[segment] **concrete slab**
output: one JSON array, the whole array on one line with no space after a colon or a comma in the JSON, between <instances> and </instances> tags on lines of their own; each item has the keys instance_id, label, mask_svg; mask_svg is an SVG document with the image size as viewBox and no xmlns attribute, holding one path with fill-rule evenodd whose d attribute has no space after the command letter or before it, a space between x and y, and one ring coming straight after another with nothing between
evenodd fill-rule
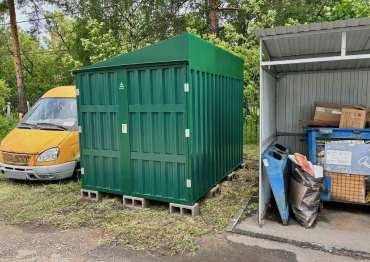
<instances>
[{"instance_id":1,"label":"concrete slab","mask_svg":"<svg viewBox=\"0 0 370 262\"><path fill-rule=\"evenodd\" d=\"M320 213L317 222L312 229L306 229L298 224L295 220L291 218L287 226L282 225L276 218L272 217L265 220L265 224L261 227L257 224L257 216L255 215L246 219L235 227L234 232L243 233L250 236L279 241L320 250L337 254L365 258L370 258L370 212L355 212L348 210L344 210L336 208L324 208Z\"/></svg>"},{"instance_id":2,"label":"concrete slab","mask_svg":"<svg viewBox=\"0 0 370 262\"><path fill-rule=\"evenodd\" d=\"M226 239L234 243L244 244L246 251L248 247L259 249L257 248L262 248L267 251L272 250L279 251L277 250L283 251L289 253L294 253L295 257L294 261L303 262L366 262L370 262L370 260L364 259L365 260L360 260L356 258L345 256L341 256L319 251L295 246L285 243L277 242L264 239L252 238L252 237L235 234L227 234ZM264 255L258 260L249 260L252 261L266 261ZM285 262L290 261L288 258L280 260ZM275 257L275 262L280 261L279 257Z\"/></svg>"}]
</instances>

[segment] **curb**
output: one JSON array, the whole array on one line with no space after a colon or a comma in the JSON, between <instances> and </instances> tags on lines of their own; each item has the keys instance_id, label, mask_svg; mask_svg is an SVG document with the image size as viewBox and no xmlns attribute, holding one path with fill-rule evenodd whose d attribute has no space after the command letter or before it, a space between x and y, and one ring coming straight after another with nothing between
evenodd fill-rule
<instances>
[{"instance_id":1,"label":"curb","mask_svg":"<svg viewBox=\"0 0 370 262\"><path fill-rule=\"evenodd\" d=\"M359 259L370 259L370 253L362 251L358 251L349 249L326 246L310 242L299 241L270 235L237 229L234 228L231 232L236 234L249 236L251 237L269 240L289 244L303 248L307 248L320 251L337 255L351 257Z\"/></svg>"},{"instance_id":2,"label":"curb","mask_svg":"<svg viewBox=\"0 0 370 262\"><path fill-rule=\"evenodd\" d=\"M302 248L308 248L310 249L341 256L345 256L354 258L359 259L370 259L370 253L368 252L353 250L352 249L338 248L333 246L329 246L321 245L316 243L301 241L294 240L280 237L267 234L260 233L256 233L251 231L242 230L234 228L239 222L242 215L244 211L248 205L256 200L257 196L254 194L253 196L243 203L239 211L233 216L225 230L227 233L231 233L236 234L249 236L250 237L263 239L282 243L289 244Z\"/></svg>"}]
</instances>

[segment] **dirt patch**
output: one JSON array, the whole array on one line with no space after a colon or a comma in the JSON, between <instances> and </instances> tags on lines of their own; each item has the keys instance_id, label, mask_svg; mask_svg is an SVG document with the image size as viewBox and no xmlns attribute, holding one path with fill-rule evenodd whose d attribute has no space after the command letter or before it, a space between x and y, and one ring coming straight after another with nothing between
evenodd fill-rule
<instances>
[{"instance_id":1,"label":"dirt patch","mask_svg":"<svg viewBox=\"0 0 370 262\"><path fill-rule=\"evenodd\" d=\"M21 223L17 224L17 227L26 233L52 233L57 231L57 228L54 227L46 224L39 224L32 222L28 222L24 223Z\"/></svg>"},{"instance_id":2,"label":"dirt patch","mask_svg":"<svg viewBox=\"0 0 370 262\"><path fill-rule=\"evenodd\" d=\"M96 248L99 244L100 240L103 240L103 235L100 231L84 228L63 231L55 229L47 230L43 227L39 227L29 224L20 226L10 226L2 223L0 226L0 261L12 261L16 260L35 261L47 261L73 257L77 260L83 257L89 250Z\"/></svg>"},{"instance_id":3,"label":"dirt patch","mask_svg":"<svg viewBox=\"0 0 370 262\"><path fill-rule=\"evenodd\" d=\"M200 248L193 258L196 261L223 261L228 262L251 261L255 262L264 261L278 262L277 261L293 262L297 261L294 253L282 250L274 249L267 249L252 245L253 243L249 246L232 242L225 239L225 237L222 233L222 235L210 236L203 237L200 241ZM178 261L190 261L191 256L187 258L182 260L181 259Z\"/></svg>"},{"instance_id":4,"label":"dirt patch","mask_svg":"<svg viewBox=\"0 0 370 262\"><path fill-rule=\"evenodd\" d=\"M199 241L200 249L195 253L179 253L172 256L163 254L156 252L140 251L136 251L126 248L121 245L116 245L108 244L106 240L107 236L97 229L80 228L76 229L62 230L57 229L49 230L45 230L30 224L21 227L6 225L0 222L0 262L19 260L24 261L130 261L134 262L138 261L142 262L151 261L171 261L180 262L193 261L266 261L270 262L285 261L296 261L294 253L282 250L268 249L252 246L248 246L231 242L227 240L223 234L209 235L201 238ZM31 228L25 230L26 226Z\"/></svg>"}]
</instances>

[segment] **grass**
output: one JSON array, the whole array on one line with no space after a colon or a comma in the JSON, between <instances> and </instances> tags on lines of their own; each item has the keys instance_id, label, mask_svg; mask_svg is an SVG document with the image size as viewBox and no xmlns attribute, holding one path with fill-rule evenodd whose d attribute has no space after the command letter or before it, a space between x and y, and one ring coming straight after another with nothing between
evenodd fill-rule
<instances>
[{"instance_id":1,"label":"grass","mask_svg":"<svg viewBox=\"0 0 370 262\"><path fill-rule=\"evenodd\" d=\"M109 198L97 203L92 203L80 200L80 183L70 181L66 183L46 184L30 184L11 181L0 177L0 220L10 224L33 223L55 226L62 229L75 228L85 226L102 230L107 236L108 241L112 241L126 246L136 250L147 250L174 253L191 252L196 250L198 246L197 240L203 235L223 232L230 219L239 209L242 202L251 197L257 189L250 181L255 181L257 176L255 160L258 155L256 146L252 145L247 147L248 156L248 168L240 172L240 178L235 181L225 181L221 186L223 193L219 196L201 201L201 215L197 217L184 217L168 214L168 205L161 205L139 210L124 209L117 198Z\"/></svg>"}]
</instances>

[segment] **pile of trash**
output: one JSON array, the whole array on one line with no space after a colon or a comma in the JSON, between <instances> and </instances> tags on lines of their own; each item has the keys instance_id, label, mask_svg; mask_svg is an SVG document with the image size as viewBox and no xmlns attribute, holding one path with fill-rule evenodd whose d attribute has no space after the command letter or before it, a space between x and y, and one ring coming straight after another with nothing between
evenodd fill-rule
<instances>
[{"instance_id":1,"label":"pile of trash","mask_svg":"<svg viewBox=\"0 0 370 262\"><path fill-rule=\"evenodd\" d=\"M317 218L321 203L320 196L324 183L324 175L322 166L312 164L304 155L297 153L291 155L286 147L276 143L270 146L263 154L263 171L267 178L273 194L279 213L282 223L286 225L289 220L289 211L291 209L298 222L305 227L308 228L312 226Z\"/></svg>"},{"instance_id":2,"label":"pile of trash","mask_svg":"<svg viewBox=\"0 0 370 262\"><path fill-rule=\"evenodd\" d=\"M320 207L320 189L323 187L324 181L323 167L317 165L313 165L304 155L297 153L290 155L288 157L292 164L289 179L289 202L294 215L298 222L305 227L308 228L312 226L316 220Z\"/></svg>"}]
</instances>

